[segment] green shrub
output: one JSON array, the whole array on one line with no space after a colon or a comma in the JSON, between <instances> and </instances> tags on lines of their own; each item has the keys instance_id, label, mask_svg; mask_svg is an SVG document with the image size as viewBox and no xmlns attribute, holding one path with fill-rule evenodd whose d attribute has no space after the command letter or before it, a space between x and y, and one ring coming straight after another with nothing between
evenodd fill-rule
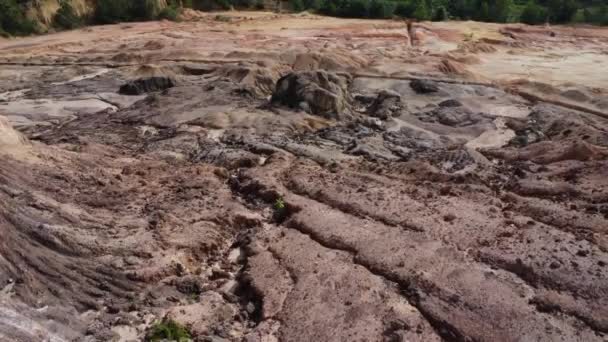
<instances>
[{"instance_id":1,"label":"green shrub","mask_svg":"<svg viewBox=\"0 0 608 342\"><path fill-rule=\"evenodd\" d=\"M173 21L177 21L179 17L180 12L180 8L175 6L168 6L163 9L160 12L158 16L159 19L165 19Z\"/></svg>"},{"instance_id":2,"label":"green shrub","mask_svg":"<svg viewBox=\"0 0 608 342\"><path fill-rule=\"evenodd\" d=\"M59 9L56 13L53 18L53 26L64 29L73 29L84 25L84 20L79 16L71 5L67 0L63 0L59 3L61 4Z\"/></svg>"},{"instance_id":3,"label":"green shrub","mask_svg":"<svg viewBox=\"0 0 608 342\"><path fill-rule=\"evenodd\" d=\"M397 4L394 13L398 16L406 18L411 17L412 17L413 13L415 9L415 5L413 2L409 1L402 1L398 3Z\"/></svg>"},{"instance_id":4,"label":"green shrub","mask_svg":"<svg viewBox=\"0 0 608 342\"><path fill-rule=\"evenodd\" d=\"M112 24L131 20L131 9L133 5L131 2L124 1L108 0L97 0L97 6L95 10L94 19L96 23L103 24ZM135 8L140 9L136 5Z\"/></svg>"},{"instance_id":5,"label":"green shrub","mask_svg":"<svg viewBox=\"0 0 608 342\"><path fill-rule=\"evenodd\" d=\"M539 24L546 22L547 16L547 12L545 8L536 4L536 3L530 1L526 6L523 11L521 15L520 20L525 23L530 25Z\"/></svg>"},{"instance_id":6,"label":"green shrub","mask_svg":"<svg viewBox=\"0 0 608 342\"><path fill-rule=\"evenodd\" d=\"M157 323L152 326L146 337L146 341L151 342L157 342L165 340L182 342L183 341L187 341L191 339L191 335L187 329L178 323L172 320L164 320Z\"/></svg>"},{"instance_id":7,"label":"green shrub","mask_svg":"<svg viewBox=\"0 0 608 342\"><path fill-rule=\"evenodd\" d=\"M38 32L39 30L35 22L27 18L26 18L24 9L20 7L19 3L15 0L0 0L0 31L10 34L17 35L25 35Z\"/></svg>"},{"instance_id":8,"label":"green shrub","mask_svg":"<svg viewBox=\"0 0 608 342\"><path fill-rule=\"evenodd\" d=\"M430 19L429 9L425 0L418 0L416 4L416 6L411 16L419 20L426 20Z\"/></svg>"},{"instance_id":9,"label":"green shrub","mask_svg":"<svg viewBox=\"0 0 608 342\"><path fill-rule=\"evenodd\" d=\"M435 11L432 18L433 21L444 21L449 19L449 18L448 12L444 6L440 7L436 10Z\"/></svg>"},{"instance_id":10,"label":"green shrub","mask_svg":"<svg viewBox=\"0 0 608 342\"><path fill-rule=\"evenodd\" d=\"M290 7L292 11L296 12L300 12L304 10L305 9L304 4L302 0L289 0L288 2Z\"/></svg>"},{"instance_id":11,"label":"green shrub","mask_svg":"<svg viewBox=\"0 0 608 342\"><path fill-rule=\"evenodd\" d=\"M364 18L368 17L369 2L366 0L350 0L346 6L342 8L339 12L341 16L353 18Z\"/></svg>"},{"instance_id":12,"label":"green shrub","mask_svg":"<svg viewBox=\"0 0 608 342\"><path fill-rule=\"evenodd\" d=\"M395 11L396 5L394 2L385 0L371 0L369 7L369 17L372 18L382 19L391 18Z\"/></svg>"}]
</instances>

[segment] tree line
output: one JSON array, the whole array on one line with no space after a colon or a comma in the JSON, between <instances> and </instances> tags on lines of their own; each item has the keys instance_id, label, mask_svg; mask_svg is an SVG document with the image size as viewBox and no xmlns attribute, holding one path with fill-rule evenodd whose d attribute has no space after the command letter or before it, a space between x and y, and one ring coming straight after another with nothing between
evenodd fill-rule
<instances>
[{"instance_id":1,"label":"tree line","mask_svg":"<svg viewBox=\"0 0 608 342\"><path fill-rule=\"evenodd\" d=\"M298 12L308 10L331 16L357 18L390 18L397 17L439 21L446 20L470 20L505 23L510 22L522 22L530 24L584 22L608 26L608 0L287 0L291 10ZM176 20L182 8L187 7L203 10L227 9L233 7L263 9L263 0L167 0L168 5L161 8L159 0L96 0L93 14L85 17L78 15L68 0L60 0L61 6L53 18L52 26L59 29L70 29L89 24L105 24L132 21L163 19ZM24 35L41 32L38 23L25 16L27 5L33 0L0 0L0 35Z\"/></svg>"}]
</instances>

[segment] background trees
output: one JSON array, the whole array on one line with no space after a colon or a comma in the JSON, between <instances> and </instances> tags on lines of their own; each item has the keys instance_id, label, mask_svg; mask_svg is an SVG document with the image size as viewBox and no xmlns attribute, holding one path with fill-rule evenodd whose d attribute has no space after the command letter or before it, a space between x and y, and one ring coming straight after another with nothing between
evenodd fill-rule
<instances>
[{"instance_id":1,"label":"background trees","mask_svg":"<svg viewBox=\"0 0 608 342\"><path fill-rule=\"evenodd\" d=\"M503 23L512 22L523 22L529 24L584 22L608 26L608 0L286 0L293 11L309 10L332 16L362 18L383 18L400 17L421 20L472 20ZM263 0L167 0L168 6L161 8L161 0L94 0L95 10L90 17L80 17L70 5L70 0L60 0L61 7L57 12L53 20L53 26L62 29L71 29L87 24L104 24L140 20L149 20L161 18L173 20L177 20L181 8L189 7L201 10L214 10L234 8L262 9ZM0 0L0 35L23 35L39 32L39 25L26 17L27 8L33 4L35 0Z\"/></svg>"}]
</instances>

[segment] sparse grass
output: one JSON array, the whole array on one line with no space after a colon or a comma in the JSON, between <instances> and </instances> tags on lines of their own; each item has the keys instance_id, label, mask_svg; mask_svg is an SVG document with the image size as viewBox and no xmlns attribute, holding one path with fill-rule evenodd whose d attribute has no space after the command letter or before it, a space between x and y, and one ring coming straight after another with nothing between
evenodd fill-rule
<instances>
[{"instance_id":1,"label":"sparse grass","mask_svg":"<svg viewBox=\"0 0 608 342\"><path fill-rule=\"evenodd\" d=\"M183 326L176 322L172 320L164 320L159 322L158 322L151 327L146 337L146 341L151 342L157 342L165 340L183 342L191 340L191 336L188 330Z\"/></svg>"}]
</instances>

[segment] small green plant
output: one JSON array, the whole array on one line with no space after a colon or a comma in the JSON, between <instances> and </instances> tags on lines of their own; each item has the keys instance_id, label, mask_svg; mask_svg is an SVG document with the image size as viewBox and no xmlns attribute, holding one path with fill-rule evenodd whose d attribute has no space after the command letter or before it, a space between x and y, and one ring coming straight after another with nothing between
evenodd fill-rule
<instances>
[{"instance_id":1,"label":"small green plant","mask_svg":"<svg viewBox=\"0 0 608 342\"><path fill-rule=\"evenodd\" d=\"M157 342L165 340L183 342L188 341L192 338L189 332L185 327L174 321L165 319L165 320L158 322L151 327L146 337L146 341L151 342Z\"/></svg>"},{"instance_id":2,"label":"small green plant","mask_svg":"<svg viewBox=\"0 0 608 342\"><path fill-rule=\"evenodd\" d=\"M287 207L282 197L278 197L275 201L273 205L273 217L276 222L280 222L284 221L287 216Z\"/></svg>"},{"instance_id":3,"label":"small green plant","mask_svg":"<svg viewBox=\"0 0 608 342\"><path fill-rule=\"evenodd\" d=\"M273 206L275 211L279 212L280 211L284 211L286 207L283 198L280 197L276 199Z\"/></svg>"}]
</instances>

